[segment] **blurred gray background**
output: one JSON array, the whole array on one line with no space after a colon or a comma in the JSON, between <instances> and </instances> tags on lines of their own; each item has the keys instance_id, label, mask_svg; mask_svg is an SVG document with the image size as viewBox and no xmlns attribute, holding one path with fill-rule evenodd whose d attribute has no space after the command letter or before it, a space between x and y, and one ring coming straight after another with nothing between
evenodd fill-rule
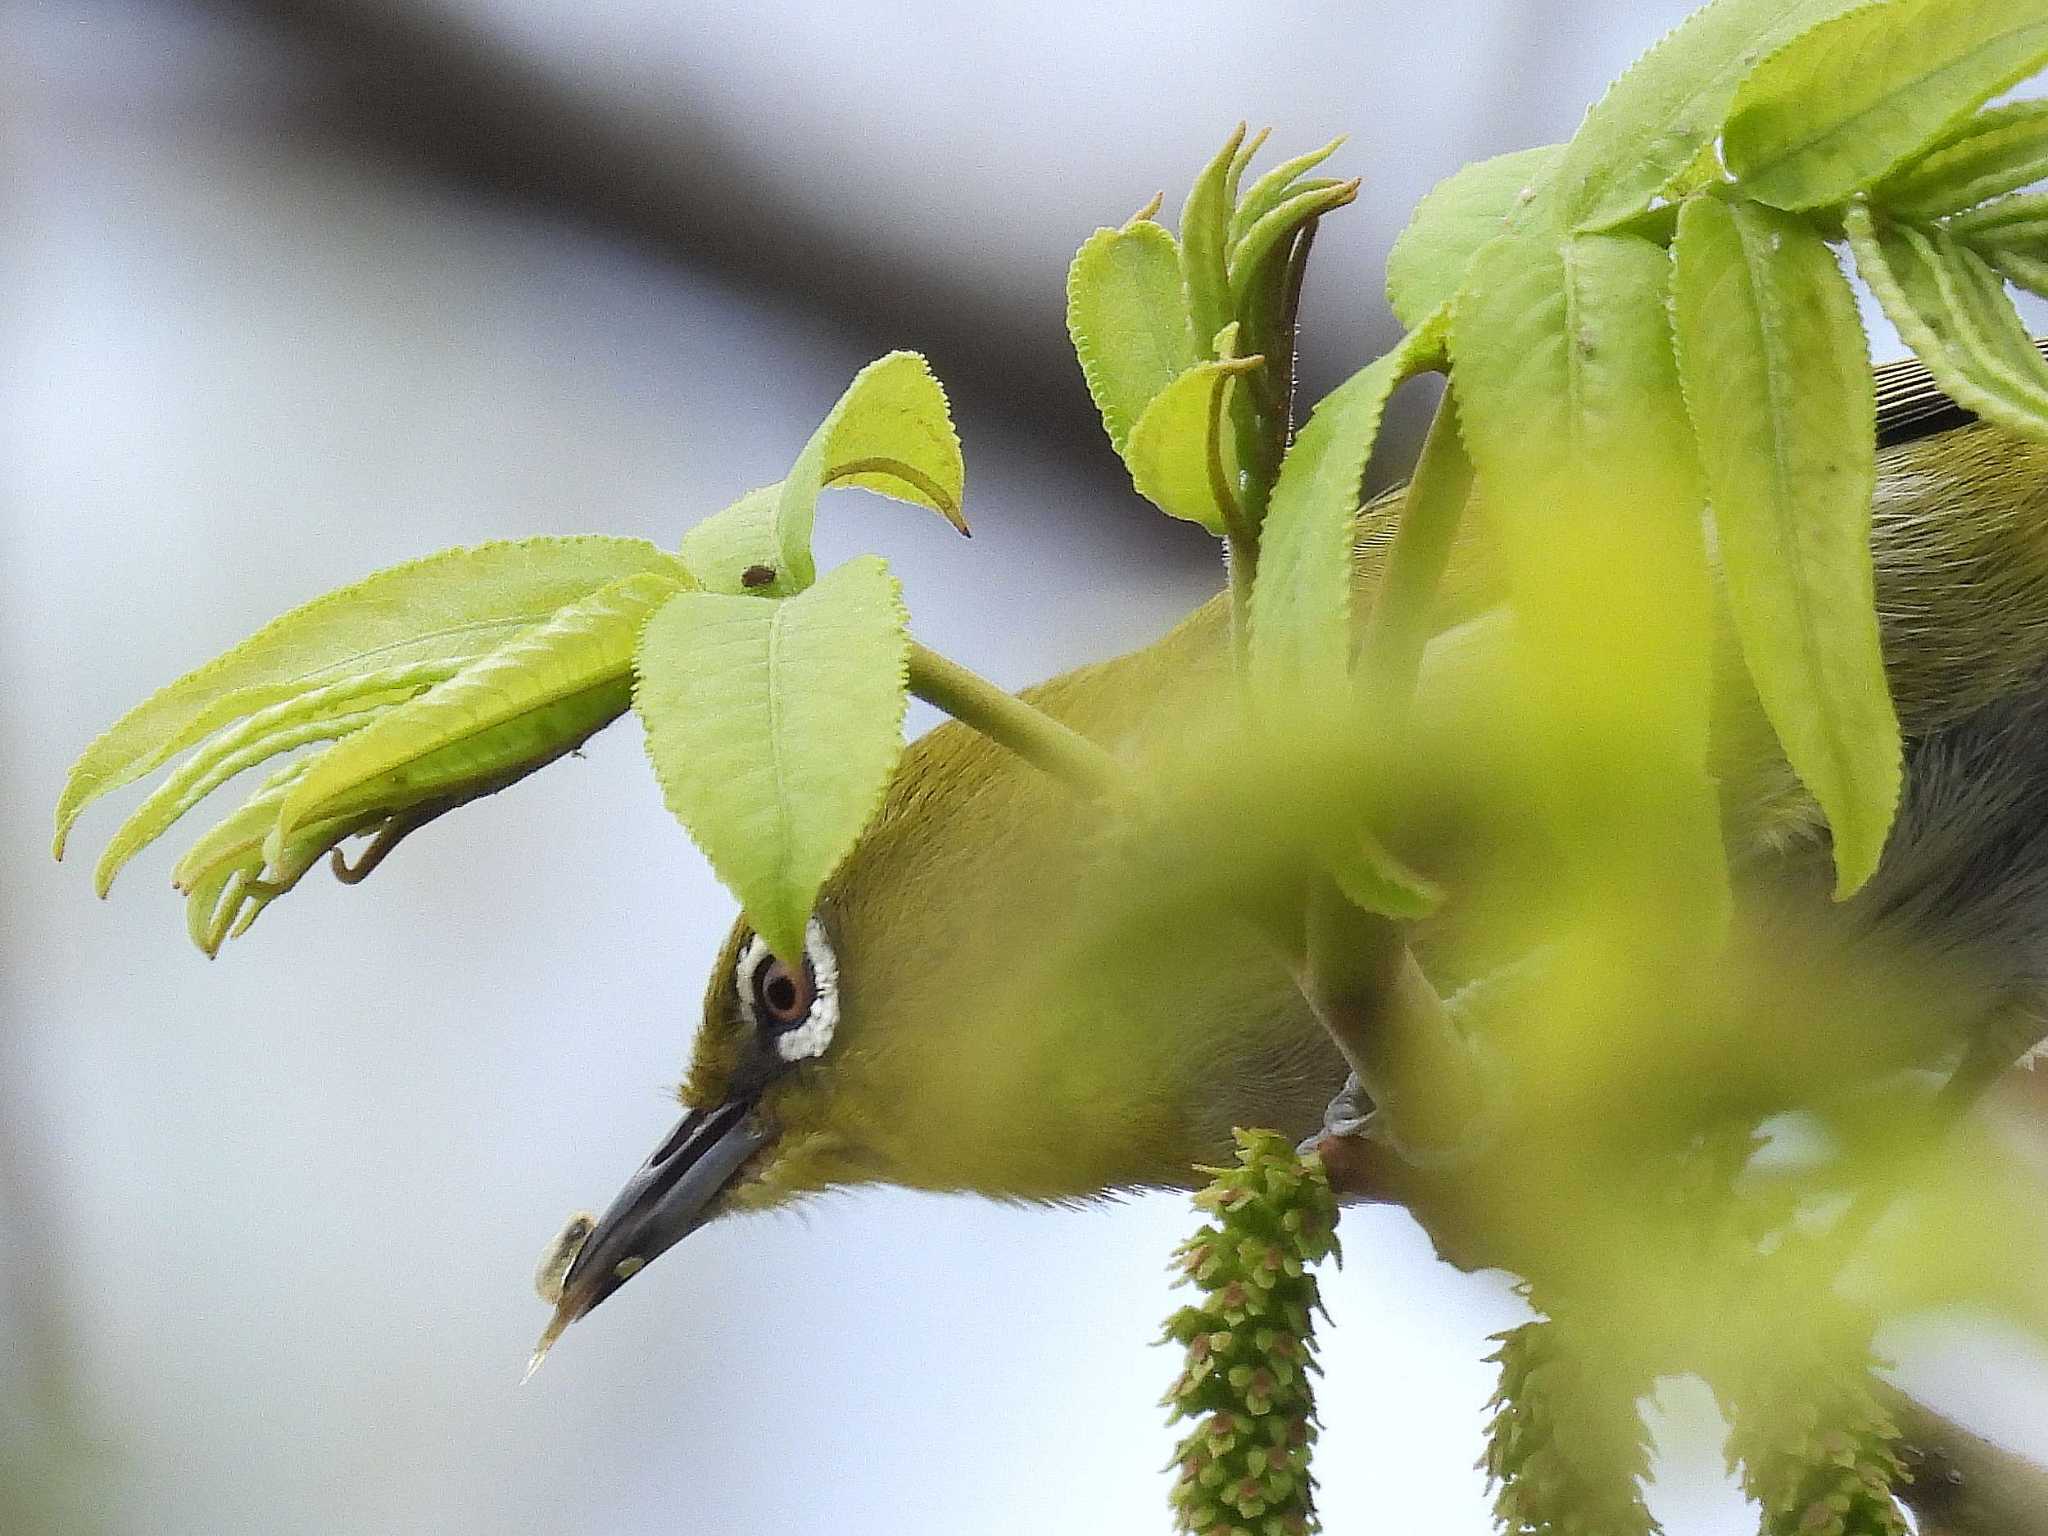
<instances>
[{"instance_id":1,"label":"blurred gray background","mask_svg":"<svg viewBox=\"0 0 2048 1536\"><path fill-rule=\"evenodd\" d=\"M1377 4L679 5L640 0L254 0L208 4L15 0L0 12L0 463L7 796L0 806L0 1531L135 1533L1166 1531L1165 1356L1147 1343L1172 1303L1164 1262L1190 1215L1168 1196L1062 1213L876 1191L708 1229L570 1335L531 1386L516 1383L544 1311L527 1288L532 1262L570 1208L601 1205L666 1128L705 974L733 908L659 804L629 723L574 760L424 832L359 891L312 879L211 966L187 945L160 849L96 904L89 862L116 813L93 813L66 868L47 859L48 811L69 759L126 705L290 605L375 567L448 545L546 531L614 531L662 540L782 470L859 363L895 345L926 350L952 391L970 468L971 545L921 514L852 494L827 506L822 556L881 548L903 576L920 637L1012 686L1150 638L1215 586L1212 549L1137 502L1094 422L1060 323L1065 263L1088 231L1185 182L1237 118L1273 123L1284 151L1353 133L1339 165L1367 186L1317 243L1303 368L1318 390L1392 339L1377 274L1408 206L1466 159L1565 136L1599 86L1688 8L1674 0L1455 0L1430 9ZM1348 1267L1329 1278L1324 1505L1331 1530L1484 1531L1477 1455L1488 1334L1524 1315L1503 1277L1452 1273L1403 1216L1347 1215ZM1910 1377L1986 1432L2048 1450L2048 1372L2026 1343L1935 1318L1895 1338ZM1683 1385L1659 1400L1667 1453L1652 1500L1675 1536L1752 1528L1721 1476L1712 1409Z\"/></svg>"}]
</instances>

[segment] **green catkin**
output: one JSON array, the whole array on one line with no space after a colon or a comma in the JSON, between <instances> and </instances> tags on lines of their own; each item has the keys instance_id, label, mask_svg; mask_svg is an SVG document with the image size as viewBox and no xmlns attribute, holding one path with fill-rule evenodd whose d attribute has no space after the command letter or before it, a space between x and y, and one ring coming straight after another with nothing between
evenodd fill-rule
<instances>
[{"instance_id":1,"label":"green catkin","mask_svg":"<svg viewBox=\"0 0 2048 1536\"><path fill-rule=\"evenodd\" d=\"M1576 1347L1580 1336L1557 1321L1530 1322L1497 1336L1500 1381L1492 1402L1486 1449L1480 1464L1495 1492L1497 1526L1509 1536L1646 1536L1660 1530L1642 1498L1641 1479L1647 1474L1650 1444L1638 1406L1635 1373L1601 1364Z\"/></svg>"},{"instance_id":2,"label":"green catkin","mask_svg":"<svg viewBox=\"0 0 2048 1536\"><path fill-rule=\"evenodd\" d=\"M1238 1166L1211 1170L1214 1180L1195 1200L1212 1219L1176 1251L1176 1266L1203 1298L1173 1314L1164 1335L1187 1351L1185 1367L1164 1399L1174 1421L1193 1421L1174 1452L1179 1472L1171 1495L1177 1530L1201 1536L1303 1536L1320 1529L1314 1513L1310 1453L1318 1432L1310 1378L1314 1364L1313 1315L1321 1308L1313 1266L1337 1252L1335 1202L1319 1159L1300 1156L1286 1139L1270 1131L1237 1131Z\"/></svg>"},{"instance_id":3,"label":"green catkin","mask_svg":"<svg viewBox=\"0 0 2048 1536\"><path fill-rule=\"evenodd\" d=\"M1739 1384L1717 1383L1731 1427L1727 1445L1730 1468L1739 1470L1743 1487L1762 1512L1761 1536L1905 1536L1908 1527L1893 1490L1909 1479L1898 1450L1900 1431L1875 1395L1868 1357L1859 1360L1836 1351L1801 1349L1789 1338L1784 1349L1754 1363Z\"/></svg>"}]
</instances>

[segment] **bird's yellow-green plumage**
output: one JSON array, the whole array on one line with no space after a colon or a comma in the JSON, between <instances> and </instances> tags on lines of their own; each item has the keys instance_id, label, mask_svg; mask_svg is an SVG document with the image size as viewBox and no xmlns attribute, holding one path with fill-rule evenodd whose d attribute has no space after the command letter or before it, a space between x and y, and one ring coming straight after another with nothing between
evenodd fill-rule
<instances>
[{"instance_id":1,"label":"bird's yellow-green plumage","mask_svg":"<svg viewBox=\"0 0 2048 1536\"><path fill-rule=\"evenodd\" d=\"M945 724L911 746L875 823L826 889L818 912L839 969L839 1018L829 1048L761 1089L756 1114L773 1136L725 1190L718 1208L761 1207L834 1185L874 1181L1026 1199L1071 1199L1118 1187L1187 1183L1191 1165L1223 1156L1233 1123L1309 1132L1345 1071L1278 959L1249 930L1206 929L1179 967L1120 976L1116 955L1087 952L1091 985L1046 986L1041 969L1074 925L1073 904L1104 847L1104 830L1066 788L961 725ZM2048 743L2048 447L1967 423L1883 451L1874 546L1887 667L1908 744L1908 796L1884 872L1840 920L1877 923L1922 901L1945 878L1969 888L1958 923L1989 925L1990 968L2016 987L2048 973L2048 895L1998 861L2018 834L2011 815L1957 833L1940 808L1968 788L1966 756L1989 738L2010 754L2038 722ZM1220 596L1149 648L1051 680L1025 697L1141 769L1150 755L1175 752L1229 690L1228 607ZM1825 828L1772 745L1730 639L1718 679L1716 756L1738 868L1825 905ZM714 968L684 1102L707 1107L724 1101L749 1047L734 972L748 935L743 921ZM1437 615L1446 646L1484 629L1498 596L1481 517L1469 518ZM1358 591L1371 593L1398 510L1398 494L1368 507L1360 528ZM2048 821L2048 746L2007 768L2037 783ZM2034 902L2027 922L2001 925L1984 914L2004 894Z\"/></svg>"}]
</instances>

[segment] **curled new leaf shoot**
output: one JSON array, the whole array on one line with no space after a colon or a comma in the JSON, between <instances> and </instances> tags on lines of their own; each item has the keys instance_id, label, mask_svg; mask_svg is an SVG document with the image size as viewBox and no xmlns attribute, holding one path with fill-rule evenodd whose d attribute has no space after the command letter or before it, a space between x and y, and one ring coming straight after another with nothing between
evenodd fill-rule
<instances>
[{"instance_id":1,"label":"curled new leaf shoot","mask_svg":"<svg viewBox=\"0 0 2048 1536\"><path fill-rule=\"evenodd\" d=\"M87 748L71 771L57 807L54 853L61 858L68 829L94 800L151 772L210 735L260 710L348 680L421 663L458 667L614 578L674 563L673 558L644 540L594 536L536 538L449 550L387 569L295 608L220 656L166 686L120 719Z\"/></svg>"},{"instance_id":2,"label":"curled new leaf shoot","mask_svg":"<svg viewBox=\"0 0 2048 1536\"><path fill-rule=\"evenodd\" d=\"M60 810L60 833L90 800L190 747L190 754L116 831L97 870L102 895L120 868L230 780L295 750L321 748L284 766L178 861L173 884L186 895L191 936L209 955L351 836L370 836L373 844L353 866L337 858L336 873L353 882L368 872L410 831L459 804L502 788L576 746L627 707L632 631L643 611L621 614L611 650L578 641L577 618L612 612L622 594L667 595L689 583L677 559L642 541L590 537L545 539L451 551L387 571L296 609L220 658L164 689L108 732L80 759Z\"/></svg>"},{"instance_id":3,"label":"curled new leaf shoot","mask_svg":"<svg viewBox=\"0 0 2048 1536\"><path fill-rule=\"evenodd\" d=\"M817 578L811 543L817 499L826 487L853 486L936 511L964 535L964 465L946 397L924 358L914 352L894 352L862 369L805 445L784 481L755 491L690 530L679 550L696 583L708 591L784 598L804 590Z\"/></svg>"}]
</instances>

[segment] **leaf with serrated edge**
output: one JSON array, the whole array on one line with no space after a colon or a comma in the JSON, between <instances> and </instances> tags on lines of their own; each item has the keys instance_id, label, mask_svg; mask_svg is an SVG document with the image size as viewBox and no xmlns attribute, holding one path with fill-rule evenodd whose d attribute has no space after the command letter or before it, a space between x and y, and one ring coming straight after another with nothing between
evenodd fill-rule
<instances>
[{"instance_id":1,"label":"leaf with serrated edge","mask_svg":"<svg viewBox=\"0 0 2048 1536\"><path fill-rule=\"evenodd\" d=\"M619 580L558 611L554 616L332 747L297 781L281 807L267 849L275 853L306 823L361 809L397 809L501 778L570 749L628 706L631 659L639 625L654 607L687 584L671 574L647 573Z\"/></svg>"},{"instance_id":2,"label":"leaf with serrated edge","mask_svg":"<svg viewBox=\"0 0 2048 1536\"><path fill-rule=\"evenodd\" d=\"M1835 205L1873 185L1948 132L1985 102L2048 64L2048 0L1893 0L1817 26L1761 64L1738 91L1723 138L1723 159L1748 196L1793 210Z\"/></svg>"},{"instance_id":3,"label":"leaf with serrated edge","mask_svg":"<svg viewBox=\"0 0 2048 1536\"><path fill-rule=\"evenodd\" d=\"M1714 796L1706 771L1712 621L1703 525L1704 494L1665 317L1670 260L1656 244L1630 236L1580 235L1562 240L1540 225L1499 236L1477 254L1452 312L1451 351L1463 438L1479 475L1480 498L1508 571L1523 684L1552 720L1578 722L1570 736L1553 733L1555 758L1546 775L1565 850L1593 879L1625 878L1641 887L1640 912L1684 922L1687 934L1710 935L1725 928L1729 899ZM1615 829L1613 839L1597 848L1572 831L1584 818Z\"/></svg>"},{"instance_id":4,"label":"leaf with serrated edge","mask_svg":"<svg viewBox=\"0 0 2048 1536\"><path fill-rule=\"evenodd\" d=\"M2030 192L2000 198L1959 214L1946 221L1946 226L1954 236L1974 246L2003 242L2025 245L2030 244L2048 251L2048 192Z\"/></svg>"},{"instance_id":5,"label":"leaf with serrated edge","mask_svg":"<svg viewBox=\"0 0 2048 1536\"><path fill-rule=\"evenodd\" d=\"M1455 294L1476 251L1501 232L1507 216L1530 191L1562 150L1552 145L1501 155L1467 166L1442 181L1423 198L1389 255L1386 276L1387 297L1396 315L1406 327L1417 327Z\"/></svg>"},{"instance_id":6,"label":"leaf with serrated edge","mask_svg":"<svg viewBox=\"0 0 2048 1536\"><path fill-rule=\"evenodd\" d=\"M163 688L121 718L86 750L73 768L57 807L55 853L61 858L66 834L78 815L96 798L153 770L203 737L238 718L348 675L431 660L460 665L613 579L639 571L676 568L675 559L647 541L597 536L537 538L449 550L382 571L294 609L219 657Z\"/></svg>"},{"instance_id":7,"label":"leaf with serrated edge","mask_svg":"<svg viewBox=\"0 0 2048 1536\"><path fill-rule=\"evenodd\" d=\"M1210 340L1233 320L1228 273L1228 226L1231 213L1229 174L1245 135L1245 125L1240 123L1223 147L1195 180L1180 217L1180 260L1190 323L1189 344L1198 357L1207 358Z\"/></svg>"},{"instance_id":8,"label":"leaf with serrated edge","mask_svg":"<svg viewBox=\"0 0 2048 1536\"><path fill-rule=\"evenodd\" d=\"M1154 222L1140 221L1118 229L1098 229L1081 247L1069 270L1067 324L1085 379L1115 450L1123 455L1136 420L1169 383L1199 360L1191 339L1178 247L1171 234Z\"/></svg>"},{"instance_id":9,"label":"leaf with serrated edge","mask_svg":"<svg viewBox=\"0 0 2048 1536\"><path fill-rule=\"evenodd\" d=\"M2007 281L2037 296L2048 297L2048 248L2037 243L2025 248L1994 241L1981 248L1981 253L1986 262Z\"/></svg>"},{"instance_id":10,"label":"leaf with serrated edge","mask_svg":"<svg viewBox=\"0 0 2048 1536\"><path fill-rule=\"evenodd\" d=\"M635 706L645 723L647 750L665 798L774 953L793 965L801 962L805 925L826 879L848 853L875 812L901 754L909 644L899 587L883 561L870 555L840 565L799 596L775 604L711 593L683 593L662 606L646 624L636 656Z\"/></svg>"},{"instance_id":11,"label":"leaf with serrated edge","mask_svg":"<svg viewBox=\"0 0 2048 1536\"><path fill-rule=\"evenodd\" d=\"M1252 695L1262 712L1286 719L1305 709L1333 709L1345 696L1351 644L1352 551L1364 472L1378 434L1386 402L1399 382L1439 362L1448 315L1442 308L1430 321L1320 401L1283 460L1261 535L1259 560L1250 603L1248 673Z\"/></svg>"},{"instance_id":12,"label":"leaf with serrated edge","mask_svg":"<svg viewBox=\"0 0 2048 1536\"><path fill-rule=\"evenodd\" d=\"M1959 338L1983 367L2031 408L2042 428L2048 428L2048 360L2043 359L1999 276L1979 254L1955 238L1950 231L1938 225L1924 234L1910 230L1907 238L1923 245L1938 287L1956 319Z\"/></svg>"},{"instance_id":13,"label":"leaf with serrated edge","mask_svg":"<svg viewBox=\"0 0 2048 1536\"><path fill-rule=\"evenodd\" d=\"M1981 357L1970 342L1980 325L1957 310L1954 275L1942 273L1933 238L1911 225L1881 226L1865 203L1852 203L1843 218L1860 272L1902 338L1927 366L1945 393L1968 410L2013 432L2048 441L2048 416L2035 390L2020 385L2041 363L2031 347L2032 362L2015 355L2000 360Z\"/></svg>"},{"instance_id":14,"label":"leaf with serrated edge","mask_svg":"<svg viewBox=\"0 0 2048 1536\"><path fill-rule=\"evenodd\" d=\"M816 577L811 541L818 495L829 486L853 486L936 511L963 533L964 465L945 394L922 356L899 350L863 367L812 435L783 481L753 493L692 529L682 542L679 553L698 583L709 591L783 597L806 588ZM759 568L773 574L750 585L747 577Z\"/></svg>"},{"instance_id":15,"label":"leaf with serrated edge","mask_svg":"<svg viewBox=\"0 0 2048 1536\"><path fill-rule=\"evenodd\" d=\"M1136 489L1161 510L1179 519L1194 522L1221 538L1227 533L1237 487L1235 448L1226 413L1226 393L1234 376L1259 368L1264 360L1256 355L1201 363L1185 371L1152 401L1133 429L1125 456Z\"/></svg>"},{"instance_id":16,"label":"leaf with serrated edge","mask_svg":"<svg viewBox=\"0 0 2048 1536\"><path fill-rule=\"evenodd\" d=\"M1758 60L1831 18L1871 0L1717 0L1691 15L1620 76L1593 107L1546 179L1546 200L1560 204L1555 222L1580 230L1603 230L1637 216L1694 162L1700 151L1720 134L1737 90Z\"/></svg>"},{"instance_id":17,"label":"leaf with serrated edge","mask_svg":"<svg viewBox=\"0 0 2048 1536\"><path fill-rule=\"evenodd\" d=\"M231 779L284 752L316 743L337 740L369 724L387 707L409 695L410 691L369 697L362 709L281 723L234 750L216 751L210 745L206 755L192 759L146 799L110 840L95 871L95 891L104 898L120 869L201 801Z\"/></svg>"},{"instance_id":18,"label":"leaf with serrated edge","mask_svg":"<svg viewBox=\"0 0 2048 1536\"><path fill-rule=\"evenodd\" d=\"M1227 243L1233 252L1257 221L1281 203L1307 188L1295 185L1309 172L1328 160L1346 142L1341 135L1323 146L1286 161L1264 174L1238 198L1230 216Z\"/></svg>"},{"instance_id":19,"label":"leaf with serrated edge","mask_svg":"<svg viewBox=\"0 0 2048 1536\"><path fill-rule=\"evenodd\" d=\"M2027 101L1972 115L1930 150L1885 179L1872 193L1872 201L1895 217L1925 219L1970 209L2048 177L2048 101Z\"/></svg>"},{"instance_id":20,"label":"leaf with serrated edge","mask_svg":"<svg viewBox=\"0 0 2048 1536\"><path fill-rule=\"evenodd\" d=\"M1790 763L1828 816L1840 899L1859 889L1877 868L1897 805L1902 773L1899 725L1890 698L1876 620L1871 548L1875 399L1865 340L1853 294L1826 242L1805 221L1766 207L1699 196L1681 210L1675 243L1674 324L1681 377L1705 472L1732 614L1757 691Z\"/></svg>"},{"instance_id":21,"label":"leaf with serrated edge","mask_svg":"<svg viewBox=\"0 0 2048 1536\"><path fill-rule=\"evenodd\" d=\"M1286 249L1286 244L1304 224L1355 200L1359 183L1355 181L1337 181L1302 190L1273 208L1248 230L1232 251L1230 277L1235 312L1244 313L1247 293L1253 284L1267 279L1263 269L1269 258Z\"/></svg>"}]
</instances>

